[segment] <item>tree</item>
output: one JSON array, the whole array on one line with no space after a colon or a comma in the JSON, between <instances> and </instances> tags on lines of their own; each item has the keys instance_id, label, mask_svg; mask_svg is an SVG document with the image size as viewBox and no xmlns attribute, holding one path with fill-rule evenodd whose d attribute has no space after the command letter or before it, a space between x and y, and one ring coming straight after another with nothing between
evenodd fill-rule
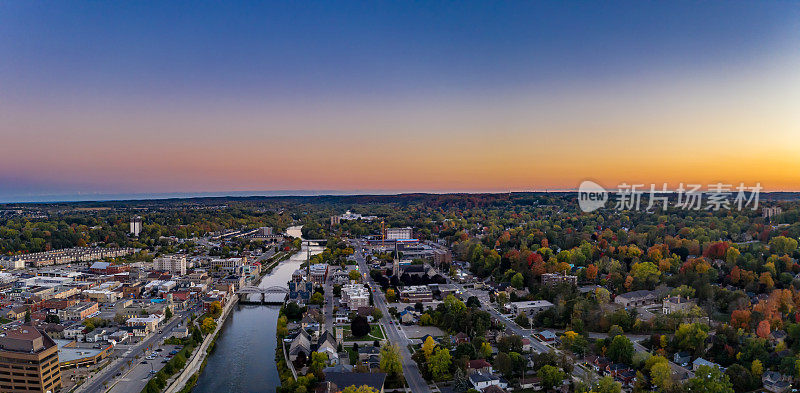
<instances>
[{"instance_id":1,"label":"tree","mask_svg":"<svg viewBox=\"0 0 800 393\"><path fill-rule=\"evenodd\" d=\"M173 317L173 314L170 308L168 307L166 308L165 309L165 314L164 314L167 321Z\"/></svg>"},{"instance_id":2,"label":"tree","mask_svg":"<svg viewBox=\"0 0 800 393\"><path fill-rule=\"evenodd\" d=\"M386 290L386 299L388 302L392 302L395 301L396 294L394 290L390 288Z\"/></svg>"},{"instance_id":3,"label":"tree","mask_svg":"<svg viewBox=\"0 0 800 393\"><path fill-rule=\"evenodd\" d=\"M453 391L459 393L463 393L468 391L472 386L469 380L464 372L461 368L457 368L454 373L453 386Z\"/></svg>"},{"instance_id":4,"label":"tree","mask_svg":"<svg viewBox=\"0 0 800 393\"><path fill-rule=\"evenodd\" d=\"M383 315L380 309L376 307L374 307L372 311L372 315L375 322L379 321L383 316Z\"/></svg>"},{"instance_id":5,"label":"tree","mask_svg":"<svg viewBox=\"0 0 800 393\"><path fill-rule=\"evenodd\" d=\"M779 236L772 238L769 242L770 251L778 255L789 254L793 253L798 247L798 241L794 239L783 236Z\"/></svg>"},{"instance_id":6,"label":"tree","mask_svg":"<svg viewBox=\"0 0 800 393\"><path fill-rule=\"evenodd\" d=\"M591 264L586 267L585 275L587 280L592 280L592 281L596 279L598 271L597 267L593 264Z\"/></svg>"},{"instance_id":7,"label":"tree","mask_svg":"<svg viewBox=\"0 0 800 393\"><path fill-rule=\"evenodd\" d=\"M596 389L595 389L597 393L621 393L621 383L617 382L610 376L604 376L598 381Z\"/></svg>"},{"instance_id":8,"label":"tree","mask_svg":"<svg viewBox=\"0 0 800 393\"><path fill-rule=\"evenodd\" d=\"M548 364L541 367L538 372L537 375L545 389L551 389L561 384L565 377L565 373L558 368Z\"/></svg>"},{"instance_id":9,"label":"tree","mask_svg":"<svg viewBox=\"0 0 800 393\"><path fill-rule=\"evenodd\" d=\"M425 355L426 360L430 359L430 358L434 351L436 344L434 340L431 336L428 336L422 346L422 350Z\"/></svg>"},{"instance_id":10,"label":"tree","mask_svg":"<svg viewBox=\"0 0 800 393\"><path fill-rule=\"evenodd\" d=\"M359 282L361 278L361 274L356 270L351 270L348 274L348 278L352 281L354 281Z\"/></svg>"},{"instance_id":11,"label":"tree","mask_svg":"<svg viewBox=\"0 0 800 393\"><path fill-rule=\"evenodd\" d=\"M763 374L763 366L761 361L757 359L756 359L752 361L750 370L752 374L753 375L759 377Z\"/></svg>"},{"instance_id":12,"label":"tree","mask_svg":"<svg viewBox=\"0 0 800 393\"><path fill-rule=\"evenodd\" d=\"M326 365L328 361L328 354L324 352L312 352L311 355L310 371L319 377L322 375L322 370Z\"/></svg>"},{"instance_id":13,"label":"tree","mask_svg":"<svg viewBox=\"0 0 800 393\"><path fill-rule=\"evenodd\" d=\"M500 352L495 358L494 364L494 368L496 369L507 378L511 377L513 373L513 364L511 358L504 352Z\"/></svg>"},{"instance_id":14,"label":"tree","mask_svg":"<svg viewBox=\"0 0 800 393\"><path fill-rule=\"evenodd\" d=\"M207 317L201 322L201 329L203 333L204 334L208 334L215 330L216 328L216 323L213 318Z\"/></svg>"},{"instance_id":15,"label":"tree","mask_svg":"<svg viewBox=\"0 0 800 393\"><path fill-rule=\"evenodd\" d=\"M24 315L24 323L26 324L30 324L31 322L31 315L30 310L26 310L25 314Z\"/></svg>"},{"instance_id":16,"label":"tree","mask_svg":"<svg viewBox=\"0 0 800 393\"><path fill-rule=\"evenodd\" d=\"M380 356L380 369L384 372L393 377L402 374L402 358L399 349L396 344L386 344L381 347Z\"/></svg>"},{"instance_id":17,"label":"tree","mask_svg":"<svg viewBox=\"0 0 800 393\"><path fill-rule=\"evenodd\" d=\"M366 317L359 315L352 319L351 326L351 331L354 337L361 337L365 336L370 332L371 328L368 322Z\"/></svg>"},{"instance_id":18,"label":"tree","mask_svg":"<svg viewBox=\"0 0 800 393\"><path fill-rule=\"evenodd\" d=\"M510 283L513 287L517 289L521 289L524 283L524 278L522 274L518 272L510 279Z\"/></svg>"},{"instance_id":19,"label":"tree","mask_svg":"<svg viewBox=\"0 0 800 393\"><path fill-rule=\"evenodd\" d=\"M434 380L439 381L447 379L449 375L449 371L451 364L451 356L449 351L443 348L438 348L428 360L428 368Z\"/></svg>"},{"instance_id":20,"label":"tree","mask_svg":"<svg viewBox=\"0 0 800 393\"><path fill-rule=\"evenodd\" d=\"M209 307L209 312L211 316L215 319L219 318L221 314L222 310L222 309L221 305L219 301L213 301Z\"/></svg>"},{"instance_id":21,"label":"tree","mask_svg":"<svg viewBox=\"0 0 800 393\"><path fill-rule=\"evenodd\" d=\"M60 323L60 318L55 314L47 314L45 318L45 322L48 323Z\"/></svg>"},{"instance_id":22,"label":"tree","mask_svg":"<svg viewBox=\"0 0 800 393\"><path fill-rule=\"evenodd\" d=\"M764 320L760 321L757 328L756 333L760 338L766 338L770 336L771 330L770 322L767 320Z\"/></svg>"},{"instance_id":23,"label":"tree","mask_svg":"<svg viewBox=\"0 0 800 393\"><path fill-rule=\"evenodd\" d=\"M691 393L734 393L732 385L727 375L723 374L718 367L700 366L696 372L694 377L688 380L686 384L687 391Z\"/></svg>"},{"instance_id":24,"label":"tree","mask_svg":"<svg viewBox=\"0 0 800 393\"><path fill-rule=\"evenodd\" d=\"M308 304L321 305L324 303L324 298L323 294L319 292L315 292L311 297Z\"/></svg>"},{"instance_id":25,"label":"tree","mask_svg":"<svg viewBox=\"0 0 800 393\"><path fill-rule=\"evenodd\" d=\"M677 346L680 349L692 352L698 356L702 354L705 345L705 341L708 336L709 326L701 323L684 324L679 325L679 327L675 334L675 338Z\"/></svg>"},{"instance_id":26,"label":"tree","mask_svg":"<svg viewBox=\"0 0 800 393\"><path fill-rule=\"evenodd\" d=\"M489 358L492 354L493 353L491 345L487 342L483 342L480 347L479 356L480 356L484 359L485 359Z\"/></svg>"},{"instance_id":27,"label":"tree","mask_svg":"<svg viewBox=\"0 0 800 393\"><path fill-rule=\"evenodd\" d=\"M375 389L367 385L363 385L359 387L353 386L346 387L342 392L343 393L380 393Z\"/></svg>"},{"instance_id":28,"label":"tree","mask_svg":"<svg viewBox=\"0 0 800 393\"><path fill-rule=\"evenodd\" d=\"M607 356L613 360L621 363L630 364L632 360L634 350L632 342L624 335L618 335L612 339L612 341L607 350Z\"/></svg>"},{"instance_id":29,"label":"tree","mask_svg":"<svg viewBox=\"0 0 800 393\"><path fill-rule=\"evenodd\" d=\"M633 265L631 269L631 274L636 282L643 286L651 286L658 283L661 273L657 266L651 262L640 262Z\"/></svg>"},{"instance_id":30,"label":"tree","mask_svg":"<svg viewBox=\"0 0 800 393\"><path fill-rule=\"evenodd\" d=\"M670 365L666 362L659 362L654 364L650 370L650 374L652 383L657 387L662 390L666 390L670 388L672 384L671 373Z\"/></svg>"}]
</instances>

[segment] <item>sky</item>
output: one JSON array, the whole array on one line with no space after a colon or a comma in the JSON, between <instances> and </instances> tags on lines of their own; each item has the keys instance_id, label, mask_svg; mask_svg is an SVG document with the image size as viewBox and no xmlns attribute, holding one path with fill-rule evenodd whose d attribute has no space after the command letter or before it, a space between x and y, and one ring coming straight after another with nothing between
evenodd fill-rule
<instances>
[{"instance_id":1,"label":"sky","mask_svg":"<svg viewBox=\"0 0 800 393\"><path fill-rule=\"evenodd\" d=\"M301 2L159 1L95 2L0 1L0 201L72 200L119 195L217 195L268 192L390 192L517 191L576 188L586 178L612 188L621 183L699 183L760 184L767 190L800 190L800 3L787 1L553 2L305 1Z\"/></svg>"}]
</instances>

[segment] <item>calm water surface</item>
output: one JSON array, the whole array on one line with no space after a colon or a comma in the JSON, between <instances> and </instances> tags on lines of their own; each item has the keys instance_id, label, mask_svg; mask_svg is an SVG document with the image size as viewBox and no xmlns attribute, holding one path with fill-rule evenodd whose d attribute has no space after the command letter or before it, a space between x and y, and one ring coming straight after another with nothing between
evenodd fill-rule
<instances>
[{"instance_id":1,"label":"calm water surface","mask_svg":"<svg viewBox=\"0 0 800 393\"><path fill-rule=\"evenodd\" d=\"M280 381L275 362L276 335L276 325L280 307L275 305L239 305L226 321L213 353L209 356L206 366L198 381L197 386L193 389L193 393L252 392L274 392ZM302 250L277 266L269 275L265 276L259 286L264 287L279 286L286 287L291 275L305 260L307 250L304 246ZM288 228L287 233L292 236L300 238L300 226ZM311 246L311 255L322 252L323 247Z\"/></svg>"}]
</instances>

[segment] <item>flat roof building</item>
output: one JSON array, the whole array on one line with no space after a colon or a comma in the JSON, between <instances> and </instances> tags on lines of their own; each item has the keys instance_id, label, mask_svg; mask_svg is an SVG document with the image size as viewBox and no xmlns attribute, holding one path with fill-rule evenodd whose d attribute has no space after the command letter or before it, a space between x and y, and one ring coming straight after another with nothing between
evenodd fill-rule
<instances>
[{"instance_id":1,"label":"flat roof building","mask_svg":"<svg viewBox=\"0 0 800 393\"><path fill-rule=\"evenodd\" d=\"M61 389L61 377L59 363L58 346L51 338L33 326L25 325L18 328L10 330L0 336L0 392L9 393L51 392Z\"/></svg>"}]
</instances>

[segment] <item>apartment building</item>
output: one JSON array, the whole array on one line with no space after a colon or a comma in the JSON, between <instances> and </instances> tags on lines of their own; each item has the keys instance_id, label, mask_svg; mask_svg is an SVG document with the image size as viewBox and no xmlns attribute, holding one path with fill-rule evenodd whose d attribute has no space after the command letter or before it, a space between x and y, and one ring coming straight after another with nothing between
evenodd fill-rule
<instances>
[{"instance_id":1,"label":"apartment building","mask_svg":"<svg viewBox=\"0 0 800 393\"><path fill-rule=\"evenodd\" d=\"M153 264L153 269L159 271L163 271L182 276L186 274L187 264L186 255L177 254L175 255L165 255L154 259Z\"/></svg>"},{"instance_id":2,"label":"apartment building","mask_svg":"<svg viewBox=\"0 0 800 393\"><path fill-rule=\"evenodd\" d=\"M369 291L361 284L348 284L343 286L341 294L342 300L350 310L356 310L360 307L365 307L369 306Z\"/></svg>"},{"instance_id":3,"label":"apartment building","mask_svg":"<svg viewBox=\"0 0 800 393\"><path fill-rule=\"evenodd\" d=\"M556 273L546 273L541 275L542 285L549 286L553 286L558 285L562 283L566 283L574 286L577 285L578 277L573 275L560 274Z\"/></svg>"},{"instance_id":4,"label":"apartment building","mask_svg":"<svg viewBox=\"0 0 800 393\"><path fill-rule=\"evenodd\" d=\"M386 228L384 232L384 236L385 240L390 240L413 239L413 229L410 227L403 228Z\"/></svg>"}]
</instances>

